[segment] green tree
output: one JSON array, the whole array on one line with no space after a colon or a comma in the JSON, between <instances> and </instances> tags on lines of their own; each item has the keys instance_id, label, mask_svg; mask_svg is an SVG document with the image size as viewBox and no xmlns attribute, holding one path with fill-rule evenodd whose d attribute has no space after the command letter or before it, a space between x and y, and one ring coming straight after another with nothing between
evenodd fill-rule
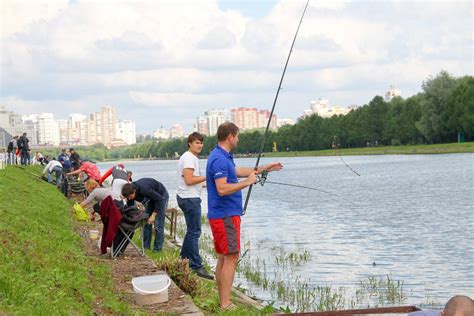
<instances>
[{"instance_id":1,"label":"green tree","mask_svg":"<svg viewBox=\"0 0 474 316\"><path fill-rule=\"evenodd\" d=\"M455 141L458 133L464 133L467 139L474 139L474 77L467 76L458 80L456 87L448 100L444 118L447 126L447 131L451 136L450 140Z\"/></svg>"},{"instance_id":2,"label":"green tree","mask_svg":"<svg viewBox=\"0 0 474 316\"><path fill-rule=\"evenodd\" d=\"M417 125L418 128L426 139L431 143L442 142L446 137L446 122L443 120L448 101L456 86L456 80L445 71L441 71L435 78L430 78L422 84L423 91L424 93L421 102L422 115L420 120Z\"/></svg>"}]
</instances>

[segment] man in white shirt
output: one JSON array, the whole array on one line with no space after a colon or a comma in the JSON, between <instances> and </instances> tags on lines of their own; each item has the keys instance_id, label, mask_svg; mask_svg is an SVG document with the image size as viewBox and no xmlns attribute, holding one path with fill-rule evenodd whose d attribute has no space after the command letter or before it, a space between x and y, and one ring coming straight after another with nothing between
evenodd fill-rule
<instances>
[{"instance_id":1,"label":"man in white shirt","mask_svg":"<svg viewBox=\"0 0 474 316\"><path fill-rule=\"evenodd\" d=\"M52 183L52 173L54 172L56 176L56 185L59 189L62 176L62 167L61 163L53 158L45 167L43 171L44 175L47 171L47 178L49 183Z\"/></svg>"},{"instance_id":2,"label":"man in white shirt","mask_svg":"<svg viewBox=\"0 0 474 316\"><path fill-rule=\"evenodd\" d=\"M203 137L199 133L195 132L188 136L188 151L181 156L178 163L178 182L177 201L185 217L187 228L180 255L184 259L189 259L190 268L201 277L209 279L215 278L204 269L199 252L199 240L201 233L201 199L202 183L207 179L200 172L198 156L203 147Z\"/></svg>"}]
</instances>

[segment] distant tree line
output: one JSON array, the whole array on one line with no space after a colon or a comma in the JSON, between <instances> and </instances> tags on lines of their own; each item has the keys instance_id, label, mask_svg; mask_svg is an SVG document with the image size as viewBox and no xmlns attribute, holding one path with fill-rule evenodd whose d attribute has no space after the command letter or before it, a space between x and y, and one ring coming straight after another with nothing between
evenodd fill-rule
<instances>
[{"instance_id":1,"label":"distant tree line","mask_svg":"<svg viewBox=\"0 0 474 316\"><path fill-rule=\"evenodd\" d=\"M300 119L294 126L284 126L277 131L270 131L263 151L272 151L275 142L279 151L297 151L331 149L335 140L340 148L373 146L374 145L393 145L426 144L457 142L459 132L468 141L474 138L474 78L470 76L455 78L442 70L437 76L428 78L422 85L422 92L406 99L397 96L387 103L381 96L376 96L367 104L352 111L346 115L333 116L328 119L315 115ZM172 158L175 153L182 154L187 148L186 139L175 139L167 141L147 141L135 145L114 149L107 154L108 158L120 158L149 157ZM263 139L263 130L242 132L236 153L241 154L258 153ZM202 154L207 155L213 148L217 141L215 136L205 138Z\"/></svg>"},{"instance_id":2,"label":"distant tree line","mask_svg":"<svg viewBox=\"0 0 474 316\"><path fill-rule=\"evenodd\" d=\"M392 145L427 144L457 142L459 133L467 141L474 140L474 77L470 76L455 78L445 71L441 71L437 76L428 78L422 85L422 92L406 99L397 96L387 103L381 96L374 97L369 103L358 108L345 115L341 115L325 118L315 115L299 119L295 125L282 127L276 131L270 131L264 148L266 152L272 151L274 142L279 151L300 151L330 149L336 143L339 148L362 147L380 145ZM98 145L78 148L80 154L96 160L130 158L173 158L176 154L181 154L187 150L186 139L174 139L165 141L147 140L137 144L108 150L103 145ZM263 130L242 132L236 154L251 154L259 151L263 138ZM202 155L208 155L217 142L216 136L205 137Z\"/></svg>"}]
</instances>

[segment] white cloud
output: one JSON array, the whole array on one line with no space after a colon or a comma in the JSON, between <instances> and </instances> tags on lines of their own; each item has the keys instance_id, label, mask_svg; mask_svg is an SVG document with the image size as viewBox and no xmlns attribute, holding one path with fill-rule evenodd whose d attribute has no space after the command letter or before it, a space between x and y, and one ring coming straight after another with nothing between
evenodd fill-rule
<instances>
[{"instance_id":1,"label":"white cloud","mask_svg":"<svg viewBox=\"0 0 474 316\"><path fill-rule=\"evenodd\" d=\"M0 102L22 112L49 107L50 111L63 113L67 107L96 108L106 103L116 104L121 112L137 116L145 114L143 125L150 129L157 121L149 119L157 109L161 121L188 120L207 108L239 105L268 106L272 101L305 1L282 0L261 18L254 18L234 10L221 11L216 0L202 1L90 1L18 1L2 0L0 18L2 22L1 53ZM380 2L312 1L303 22L287 72L277 111L297 118L310 100L323 96L330 97L331 103L343 105L367 103L379 91L394 83L411 94L419 91L422 80L444 69L455 75L472 74L472 16L472 2L410 2L404 1ZM182 110L188 106L193 107L187 112Z\"/></svg>"}]
</instances>

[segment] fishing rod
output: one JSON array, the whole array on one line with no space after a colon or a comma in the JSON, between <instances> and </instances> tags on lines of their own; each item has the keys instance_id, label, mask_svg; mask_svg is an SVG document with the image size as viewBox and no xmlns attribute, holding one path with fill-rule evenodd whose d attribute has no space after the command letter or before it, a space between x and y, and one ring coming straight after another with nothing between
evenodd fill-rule
<instances>
[{"instance_id":1,"label":"fishing rod","mask_svg":"<svg viewBox=\"0 0 474 316\"><path fill-rule=\"evenodd\" d=\"M254 170L257 171L267 138L270 125L273 115L275 107L286 71L293 49L299 30L309 3L309 0L307 0L305 7L302 14L291 46L284 68L274 100L273 104L267 124L264 135L260 150L258 156L255 166ZM243 210L243 215L245 215L248 204L252 190L253 185L250 185L247 194Z\"/></svg>"}]
</instances>

